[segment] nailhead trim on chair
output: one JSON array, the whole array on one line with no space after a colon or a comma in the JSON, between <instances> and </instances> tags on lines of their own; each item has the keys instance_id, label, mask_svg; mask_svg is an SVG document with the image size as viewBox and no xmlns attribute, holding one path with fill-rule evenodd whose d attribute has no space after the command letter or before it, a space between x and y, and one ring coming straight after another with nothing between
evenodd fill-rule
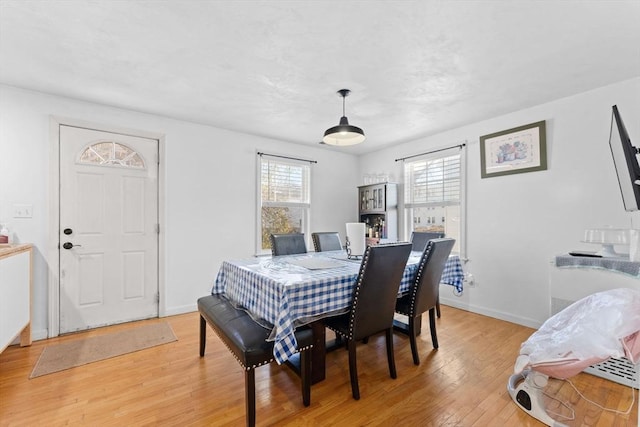
<instances>
[{"instance_id":1,"label":"nailhead trim on chair","mask_svg":"<svg viewBox=\"0 0 640 427\"><path fill-rule=\"evenodd\" d=\"M360 269L358 276L358 281L356 285L354 297L351 312L349 326L349 330L350 332L348 337L343 337L349 340L353 339L353 323L355 320L355 309L357 305L359 292L362 282L363 278L362 272L364 271L365 267L368 262L370 253L370 246L368 246L363 257ZM335 332L341 333L334 329L329 326L329 328Z\"/></svg>"},{"instance_id":2,"label":"nailhead trim on chair","mask_svg":"<svg viewBox=\"0 0 640 427\"><path fill-rule=\"evenodd\" d=\"M430 252L433 246L427 243L427 247L422 257L416 276L416 278L412 287L411 301L409 311L412 312L415 306L416 299L418 290L418 286L414 285L419 283L423 274L424 274L425 268L427 262L430 257ZM409 313L401 313L407 315Z\"/></svg>"},{"instance_id":3,"label":"nailhead trim on chair","mask_svg":"<svg viewBox=\"0 0 640 427\"><path fill-rule=\"evenodd\" d=\"M363 272L369 259L371 247L370 246L366 249L361 265L360 273L358 276L358 280L355 291L353 303L351 310L350 320L349 325L350 335L346 338L350 339L354 338L352 333L355 319L355 314L358 303L359 292L362 284L363 278Z\"/></svg>"}]
</instances>

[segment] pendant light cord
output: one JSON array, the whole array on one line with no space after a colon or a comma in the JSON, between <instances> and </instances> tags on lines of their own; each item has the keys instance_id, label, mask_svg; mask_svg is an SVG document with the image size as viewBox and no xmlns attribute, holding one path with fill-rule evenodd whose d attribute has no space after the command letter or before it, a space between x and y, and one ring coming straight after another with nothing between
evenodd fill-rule
<instances>
[{"instance_id":1,"label":"pendant light cord","mask_svg":"<svg viewBox=\"0 0 640 427\"><path fill-rule=\"evenodd\" d=\"M345 101L346 95L343 94L342 96L343 98L343 118L345 115Z\"/></svg>"}]
</instances>

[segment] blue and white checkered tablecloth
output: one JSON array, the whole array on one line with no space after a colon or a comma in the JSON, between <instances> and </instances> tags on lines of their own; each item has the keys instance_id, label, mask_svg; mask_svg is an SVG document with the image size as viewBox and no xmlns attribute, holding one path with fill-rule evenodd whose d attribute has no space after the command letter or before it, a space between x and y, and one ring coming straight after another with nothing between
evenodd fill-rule
<instances>
[{"instance_id":1,"label":"blue and white checkered tablecloth","mask_svg":"<svg viewBox=\"0 0 640 427\"><path fill-rule=\"evenodd\" d=\"M273 325L272 337L275 341L274 356L278 363L284 362L295 352L296 344L294 332L295 327L314 319L346 311L351 303L353 290L360 266L360 261L355 262L346 259L346 254L341 251L334 251L266 258L256 258L223 262L212 289L213 294L224 293L232 301L249 312L256 321L265 324ZM461 288L463 275L459 257L451 256L448 261L441 281ZM401 293L407 292L413 281L421 253L412 251L399 288ZM299 263L312 258L320 258L332 264L331 268L309 269L292 263Z\"/></svg>"},{"instance_id":2,"label":"blue and white checkered tablecloth","mask_svg":"<svg viewBox=\"0 0 640 427\"><path fill-rule=\"evenodd\" d=\"M461 295L463 291L464 272L462 268L460 257L456 255L449 256L449 258L443 270L440 283L445 284L451 285L455 287L456 295Z\"/></svg>"}]
</instances>

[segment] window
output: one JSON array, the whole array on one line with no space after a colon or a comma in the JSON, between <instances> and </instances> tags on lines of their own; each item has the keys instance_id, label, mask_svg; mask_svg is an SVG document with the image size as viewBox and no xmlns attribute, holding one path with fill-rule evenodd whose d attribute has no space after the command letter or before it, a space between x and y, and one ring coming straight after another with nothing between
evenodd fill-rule
<instances>
[{"instance_id":1,"label":"window","mask_svg":"<svg viewBox=\"0 0 640 427\"><path fill-rule=\"evenodd\" d=\"M457 239L453 251L460 253L462 247L464 226L463 209L464 203L463 150L458 147L423 156L416 160L404 160L405 205L407 238L412 231L433 232L443 232L448 237Z\"/></svg>"},{"instance_id":2,"label":"window","mask_svg":"<svg viewBox=\"0 0 640 427\"><path fill-rule=\"evenodd\" d=\"M257 247L257 254L269 252L271 247L269 236L273 233L304 233L308 237L308 231L310 204L310 181L311 169L309 161L295 160L266 155L260 155L259 165L258 226L259 233Z\"/></svg>"},{"instance_id":3,"label":"window","mask_svg":"<svg viewBox=\"0 0 640 427\"><path fill-rule=\"evenodd\" d=\"M107 166L113 166L140 169L144 169L144 162L138 153L127 146L114 142L98 142L86 148L81 154L79 159L79 163Z\"/></svg>"}]
</instances>

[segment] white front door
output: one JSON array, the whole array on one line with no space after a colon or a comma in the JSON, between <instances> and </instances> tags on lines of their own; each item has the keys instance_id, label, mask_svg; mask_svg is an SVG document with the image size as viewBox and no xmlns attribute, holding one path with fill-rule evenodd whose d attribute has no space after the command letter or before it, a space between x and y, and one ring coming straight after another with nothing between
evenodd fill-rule
<instances>
[{"instance_id":1,"label":"white front door","mask_svg":"<svg viewBox=\"0 0 640 427\"><path fill-rule=\"evenodd\" d=\"M60 258L60 333L64 333L158 316L158 140L69 126L60 125L60 222L59 226Z\"/></svg>"}]
</instances>

